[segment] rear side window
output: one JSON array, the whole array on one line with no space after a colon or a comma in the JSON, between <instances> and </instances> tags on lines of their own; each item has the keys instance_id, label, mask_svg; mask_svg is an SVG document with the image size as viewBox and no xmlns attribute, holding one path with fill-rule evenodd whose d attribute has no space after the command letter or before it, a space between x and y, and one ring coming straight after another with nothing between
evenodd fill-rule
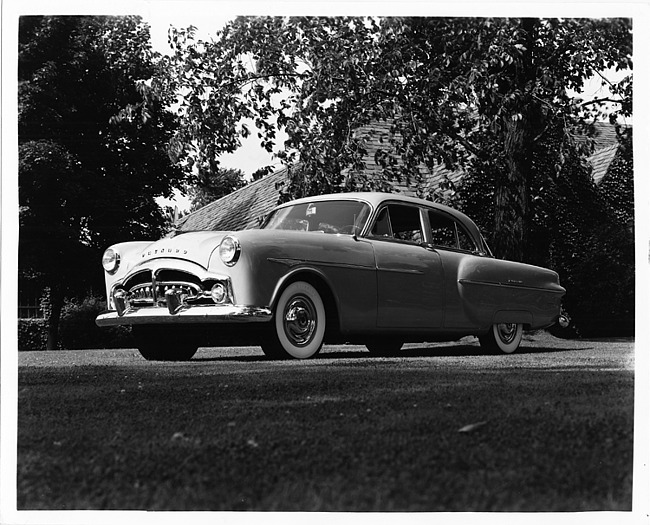
<instances>
[{"instance_id":1,"label":"rear side window","mask_svg":"<svg viewBox=\"0 0 650 525\"><path fill-rule=\"evenodd\" d=\"M391 204L384 207L380 212L371 230L371 236L381 238L385 238L417 243L422 242L423 238L420 217L419 208L412 206Z\"/></svg>"},{"instance_id":2,"label":"rear side window","mask_svg":"<svg viewBox=\"0 0 650 525\"><path fill-rule=\"evenodd\" d=\"M465 229L452 218L446 215L429 210L428 215L431 228L432 244L439 246L468 251L476 251L476 246L472 239Z\"/></svg>"}]
</instances>

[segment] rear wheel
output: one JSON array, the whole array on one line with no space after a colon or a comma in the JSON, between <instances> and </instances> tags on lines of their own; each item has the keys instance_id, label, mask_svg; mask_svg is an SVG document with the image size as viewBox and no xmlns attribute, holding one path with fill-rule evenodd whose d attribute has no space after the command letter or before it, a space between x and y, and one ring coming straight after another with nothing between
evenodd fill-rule
<instances>
[{"instance_id":1,"label":"rear wheel","mask_svg":"<svg viewBox=\"0 0 650 525\"><path fill-rule=\"evenodd\" d=\"M137 347L142 356L147 360L154 361L183 361L190 360L194 355L198 349L198 344L191 333L184 332L178 329L173 329L163 326L133 326L133 333Z\"/></svg>"},{"instance_id":2,"label":"rear wheel","mask_svg":"<svg viewBox=\"0 0 650 525\"><path fill-rule=\"evenodd\" d=\"M290 358L305 359L312 357L320 351L324 339L326 323L326 316L324 304L318 291L309 282L297 281L289 285L281 294L275 309L271 332L266 340L262 344L262 349L267 356L276 359Z\"/></svg>"},{"instance_id":3,"label":"rear wheel","mask_svg":"<svg viewBox=\"0 0 650 525\"><path fill-rule=\"evenodd\" d=\"M479 341L482 347L491 352L510 354L515 352L519 346L521 342L523 334L523 324L519 323L499 323L493 325L487 334L479 336Z\"/></svg>"}]
</instances>

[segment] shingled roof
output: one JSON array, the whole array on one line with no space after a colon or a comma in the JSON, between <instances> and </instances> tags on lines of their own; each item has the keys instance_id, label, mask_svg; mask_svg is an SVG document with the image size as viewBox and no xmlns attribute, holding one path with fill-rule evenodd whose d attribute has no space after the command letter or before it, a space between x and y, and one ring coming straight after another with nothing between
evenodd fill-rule
<instances>
[{"instance_id":1,"label":"shingled roof","mask_svg":"<svg viewBox=\"0 0 650 525\"><path fill-rule=\"evenodd\" d=\"M614 159L619 147L618 144L614 144L595 151L588 160L592 167L592 177L596 185L599 184L608 172L610 166Z\"/></svg>"},{"instance_id":2,"label":"shingled roof","mask_svg":"<svg viewBox=\"0 0 650 525\"><path fill-rule=\"evenodd\" d=\"M283 168L243 187L211 203L180 219L176 227L177 232L202 230L229 231L253 228L259 225L260 219L271 211L279 202L281 188L288 175L288 168ZM598 123L594 139L595 151L588 160L592 166L594 181L598 184L606 174L618 150L618 145L614 127L605 123ZM374 161L374 154L378 149L386 146L382 136L388 131L388 124L376 123L364 128L361 132L366 138L365 146L368 152L364 159L367 174L371 174L381 169ZM451 171L439 165L433 171L424 173L420 188L426 194L434 194L445 196L449 190L441 190L441 185L445 180L458 184L464 175L461 170ZM415 196L417 188L408 185L405 180L394 184L394 191L409 196Z\"/></svg>"},{"instance_id":3,"label":"shingled roof","mask_svg":"<svg viewBox=\"0 0 650 525\"><path fill-rule=\"evenodd\" d=\"M228 231L252 228L258 225L259 219L268 213L278 203L280 192L279 186L286 180L288 170L284 168L249 184L215 201L180 219L176 229L180 231L200 231L204 230L223 231Z\"/></svg>"}]
</instances>

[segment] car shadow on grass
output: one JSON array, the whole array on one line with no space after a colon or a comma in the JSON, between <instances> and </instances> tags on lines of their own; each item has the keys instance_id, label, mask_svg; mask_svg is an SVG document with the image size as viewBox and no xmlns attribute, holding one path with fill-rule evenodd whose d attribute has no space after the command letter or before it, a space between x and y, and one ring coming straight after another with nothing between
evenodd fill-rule
<instances>
[{"instance_id":1,"label":"car shadow on grass","mask_svg":"<svg viewBox=\"0 0 650 525\"><path fill-rule=\"evenodd\" d=\"M196 356L191 359L191 362L227 362L231 361L244 362L262 362L271 361L267 356L263 355L236 355L229 355L214 357L196 357Z\"/></svg>"},{"instance_id":2,"label":"car shadow on grass","mask_svg":"<svg viewBox=\"0 0 650 525\"><path fill-rule=\"evenodd\" d=\"M478 346L472 345L451 345L449 346L437 346L414 348L406 348L390 356L374 356L368 352L362 351L340 352L323 353L318 355L317 358L322 359L336 359L356 357L361 357L377 359L381 359L386 357L393 358L397 357L401 358L438 357L472 357L487 356L498 357L499 355L506 356L508 354L498 354L487 351ZM569 347L565 348L549 347L520 347L515 354L531 354L554 353L572 351L577 349Z\"/></svg>"},{"instance_id":3,"label":"car shadow on grass","mask_svg":"<svg viewBox=\"0 0 650 525\"><path fill-rule=\"evenodd\" d=\"M496 354L485 350L478 345L466 344L456 344L444 345L436 344L432 346L427 346L415 348L406 348L390 356L375 356L365 350L347 349L343 347L331 349L325 347L323 351L309 361L348 359L358 358L375 359L398 358L445 357L470 357L489 356L496 357L500 355L508 358L508 354ZM262 354L258 355L239 355L235 354L215 357L196 357L191 360L195 362L271 362L275 361ZM559 353L578 350L571 346L552 347L548 346L528 346L524 344L518 349L514 355L525 354ZM589 346L578 349L582 351L591 349Z\"/></svg>"}]
</instances>

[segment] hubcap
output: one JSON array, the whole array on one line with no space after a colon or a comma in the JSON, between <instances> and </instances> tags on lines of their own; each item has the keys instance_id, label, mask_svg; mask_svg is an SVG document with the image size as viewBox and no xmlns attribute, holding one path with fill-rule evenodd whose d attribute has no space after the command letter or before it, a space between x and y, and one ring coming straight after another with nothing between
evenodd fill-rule
<instances>
[{"instance_id":1,"label":"hubcap","mask_svg":"<svg viewBox=\"0 0 650 525\"><path fill-rule=\"evenodd\" d=\"M284 331L291 343L297 346L305 346L311 341L316 328L317 316L315 308L313 304L307 297L301 296L296 296L289 301L285 309L284 320Z\"/></svg>"},{"instance_id":2,"label":"hubcap","mask_svg":"<svg viewBox=\"0 0 650 525\"><path fill-rule=\"evenodd\" d=\"M504 324L506 323L497 325L497 332L500 339L503 343L508 344L512 343L516 337L517 329L517 324L512 323Z\"/></svg>"}]
</instances>

